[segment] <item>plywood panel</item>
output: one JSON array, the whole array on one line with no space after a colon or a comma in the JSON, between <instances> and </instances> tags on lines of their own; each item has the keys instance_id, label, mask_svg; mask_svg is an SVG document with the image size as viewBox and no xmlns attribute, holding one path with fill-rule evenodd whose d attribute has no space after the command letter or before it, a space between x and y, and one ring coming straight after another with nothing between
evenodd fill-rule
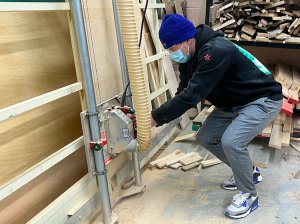
<instances>
[{"instance_id":1,"label":"plywood panel","mask_svg":"<svg viewBox=\"0 0 300 224\"><path fill-rule=\"evenodd\" d=\"M89 50L91 57L91 63L94 82L94 86L97 100L97 104L123 91L122 76L121 74L117 39L112 5L112 1L108 0L101 1L95 0L83 0L84 12L86 24L86 29L88 40Z\"/></svg>"},{"instance_id":2,"label":"plywood panel","mask_svg":"<svg viewBox=\"0 0 300 224\"><path fill-rule=\"evenodd\" d=\"M14 193L14 194L4 199L0 204L0 224L14 223L16 224L25 223L54 200L56 198L74 184L78 180L84 176L87 172L84 148L74 153L40 176Z\"/></svg>"},{"instance_id":3,"label":"plywood panel","mask_svg":"<svg viewBox=\"0 0 300 224\"><path fill-rule=\"evenodd\" d=\"M65 13L61 12L60 13L52 12L46 13L30 12L24 13L0 13L0 28L1 26L0 40L0 108L2 108L67 85L76 82L75 70L70 41L70 37Z\"/></svg>"},{"instance_id":4,"label":"plywood panel","mask_svg":"<svg viewBox=\"0 0 300 224\"><path fill-rule=\"evenodd\" d=\"M66 14L53 12L47 13L33 12L35 13L0 13L0 26L2 30L0 37L0 108L4 108L24 100L75 82L76 82L76 77L68 27ZM81 134L79 114L81 110L78 94L74 94L26 113L13 119L6 121L0 123L0 171L2 174L0 178L0 185L48 156L65 145L78 138Z\"/></svg>"}]
</instances>

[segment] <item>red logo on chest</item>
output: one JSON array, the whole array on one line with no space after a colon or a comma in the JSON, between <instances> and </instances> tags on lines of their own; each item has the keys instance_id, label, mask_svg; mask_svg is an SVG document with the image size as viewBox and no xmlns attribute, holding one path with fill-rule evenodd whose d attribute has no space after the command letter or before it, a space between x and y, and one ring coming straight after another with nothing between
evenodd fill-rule
<instances>
[{"instance_id":1,"label":"red logo on chest","mask_svg":"<svg viewBox=\"0 0 300 224\"><path fill-rule=\"evenodd\" d=\"M208 52L204 57L204 60L207 61L207 62L211 60L211 56L209 54L208 56Z\"/></svg>"}]
</instances>

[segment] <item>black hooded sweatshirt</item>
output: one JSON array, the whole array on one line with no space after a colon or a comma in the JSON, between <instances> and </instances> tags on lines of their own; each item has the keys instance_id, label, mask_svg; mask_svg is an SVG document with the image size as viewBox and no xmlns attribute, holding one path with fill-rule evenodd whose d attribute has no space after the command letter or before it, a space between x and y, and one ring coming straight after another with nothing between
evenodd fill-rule
<instances>
[{"instance_id":1,"label":"black hooded sweatshirt","mask_svg":"<svg viewBox=\"0 0 300 224\"><path fill-rule=\"evenodd\" d=\"M224 38L222 32L216 32L206 25L200 25L197 29L195 52L189 61L179 66L180 76L180 82L175 97L168 101L158 108L152 111L152 116L158 124L158 126L171 121L179 117L189 109L204 99L208 100L216 107L226 111L229 111L238 106L242 106L260 98L267 97L276 101L282 99L282 85L275 81L269 71L255 58L248 52Z\"/></svg>"}]
</instances>

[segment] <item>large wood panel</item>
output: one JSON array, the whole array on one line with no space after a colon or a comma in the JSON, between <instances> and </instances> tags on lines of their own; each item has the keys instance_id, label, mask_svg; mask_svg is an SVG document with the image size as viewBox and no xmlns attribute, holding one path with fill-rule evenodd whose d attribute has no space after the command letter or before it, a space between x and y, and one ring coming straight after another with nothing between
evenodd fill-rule
<instances>
[{"instance_id":1,"label":"large wood panel","mask_svg":"<svg viewBox=\"0 0 300 224\"><path fill-rule=\"evenodd\" d=\"M97 1L99 0L82 0L82 5L83 3L86 27L92 70L94 81L94 86L96 95L97 103L99 103L123 91L122 76L120 68L120 63L119 59L118 46L116 32L112 4L112 0Z\"/></svg>"}]
</instances>

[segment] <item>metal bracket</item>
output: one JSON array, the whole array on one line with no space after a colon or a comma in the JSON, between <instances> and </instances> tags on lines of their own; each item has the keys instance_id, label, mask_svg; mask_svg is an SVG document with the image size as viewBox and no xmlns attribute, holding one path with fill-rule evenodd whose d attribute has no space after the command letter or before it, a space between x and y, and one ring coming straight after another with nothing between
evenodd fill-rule
<instances>
[{"instance_id":1,"label":"metal bracket","mask_svg":"<svg viewBox=\"0 0 300 224\"><path fill-rule=\"evenodd\" d=\"M85 116L98 116L99 115L99 111L93 113L89 112L87 112L86 111Z\"/></svg>"}]
</instances>

